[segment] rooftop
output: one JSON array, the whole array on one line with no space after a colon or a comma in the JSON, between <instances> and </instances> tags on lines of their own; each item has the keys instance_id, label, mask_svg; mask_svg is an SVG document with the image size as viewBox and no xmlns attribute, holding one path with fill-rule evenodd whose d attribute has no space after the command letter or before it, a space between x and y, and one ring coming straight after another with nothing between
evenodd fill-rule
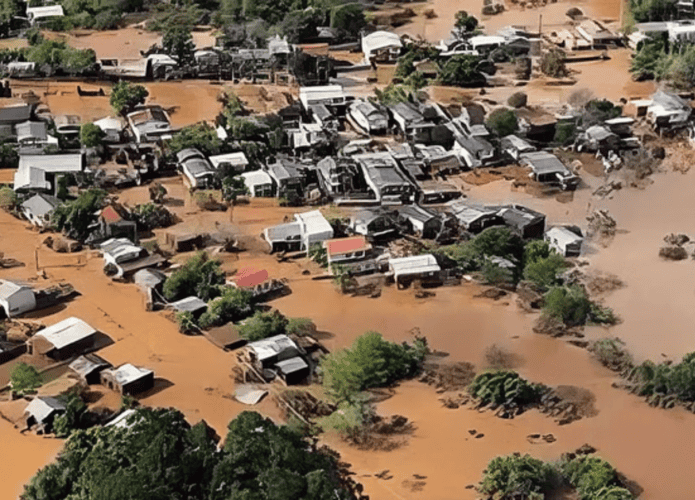
<instances>
[{"instance_id":1,"label":"rooftop","mask_svg":"<svg viewBox=\"0 0 695 500\"><path fill-rule=\"evenodd\" d=\"M298 352L297 344L285 335L278 335L261 340L249 343L247 347L253 350L260 361L273 357L285 351L294 350Z\"/></svg>"},{"instance_id":2,"label":"rooftop","mask_svg":"<svg viewBox=\"0 0 695 500\"><path fill-rule=\"evenodd\" d=\"M45 339L57 349L61 349L75 343L94 335L98 331L80 319L75 317L71 317L39 331L33 338L39 337Z\"/></svg>"},{"instance_id":3,"label":"rooftop","mask_svg":"<svg viewBox=\"0 0 695 500\"><path fill-rule=\"evenodd\" d=\"M369 250L371 246L363 235L356 236L336 239L334 239L325 241L324 244L328 255L337 255L359 251L364 251Z\"/></svg>"},{"instance_id":4,"label":"rooftop","mask_svg":"<svg viewBox=\"0 0 695 500\"><path fill-rule=\"evenodd\" d=\"M137 367L129 363L116 368L104 370L104 373L113 377L118 384L125 385L132 383L154 373L152 370Z\"/></svg>"}]
</instances>

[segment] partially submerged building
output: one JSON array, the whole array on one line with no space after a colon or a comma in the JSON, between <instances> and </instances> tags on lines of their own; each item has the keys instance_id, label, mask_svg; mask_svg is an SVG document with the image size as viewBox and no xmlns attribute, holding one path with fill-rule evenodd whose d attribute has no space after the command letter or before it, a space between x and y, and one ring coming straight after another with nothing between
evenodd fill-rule
<instances>
[{"instance_id":1,"label":"partially submerged building","mask_svg":"<svg viewBox=\"0 0 695 500\"><path fill-rule=\"evenodd\" d=\"M170 119L167 113L160 106L147 106L138 108L126 116L129 128L137 143L155 142L166 139L171 138L173 131L170 124Z\"/></svg>"},{"instance_id":2,"label":"partially submerged building","mask_svg":"<svg viewBox=\"0 0 695 500\"><path fill-rule=\"evenodd\" d=\"M14 282L6 280L0 280L0 312L3 312L6 318L12 318L35 309L37 305L35 294L33 290L27 286L18 284Z\"/></svg>"},{"instance_id":3,"label":"partially submerged building","mask_svg":"<svg viewBox=\"0 0 695 500\"><path fill-rule=\"evenodd\" d=\"M358 100L349 105L349 112L348 116L358 129L359 131L369 135L382 134L386 133L389 125L389 118L388 111L382 105L366 100Z\"/></svg>"},{"instance_id":4,"label":"partially submerged building","mask_svg":"<svg viewBox=\"0 0 695 500\"><path fill-rule=\"evenodd\" d=\"M583 242L583 237L579 228L575 227L556 226L549 229L545 234L545 239L553 249L554 249L561 255L568 257L576 257L580 256Z\"/></svg>"},{"instance_id":5,"label":"partially submerged building","mask_svg":"<svg viewBox=\"0 0 695 500\"><path fill-rule=\"evenodd\" d=\"M48 396L37 396L28 404L24 411L24 417L27 428L31 428L35 426L39 433L50 433L52 429L55 417L65 412L66 408L65 404L57 398Z\"/></svg>"},{"instance_id":6,"label":"partially submerged building","mask_svg":"<svg viewBox=\"0 0 695 500\"><path fill-rule=\"evenodd\" d=\"M258 171L245 172L241 174L241 176L248 191L251 197L273 197L275 193L275 189L273 180L267 171L262 170L256 170Z\"/></svg>"},{"instance_id":7,"label":"partially submerged building","mask_svg":"<svg viewBox=\"0 0 695 500\"><path fill-rule=\"evenodd\" d=\"M71 174L82 172L85 165L84 156L80 152L75 154L27 155L20 155L19 160L18 168L14 175L14 190L18 191L22 190L27 191L48 191L52 190L55 184L55 178L63 174Z\"/></svg>"},{"instance_id":8,"label":"partially submerged building","mask_svg":"<svg viewBox=\"0 0 695 500\"><path fill-rule=\"evenodd\" d=\"M246 344L245 351L252 366L259 371L272 370L288 384L298 383L310 375L310 368L306 360L302 357L303 351L292 339L285 335L279 335Z\"/></svg>"},{"instance_id":9,"label":"partially submerged building","mask_svg":"<svg viewBox=\"0 0 695 500\"><path fill-rule=\"evenodd\" d=\"M103 385L124 395L134 395L150 389L154 387L154 372L148 369L140 368L128 363L115 368L101 370L100 378Z\"/></svg>"},{"instance_id":10,"label":"partially submerged building","mask_svg":"<svg viewBox=\"0 0 695 500\"><path fill-rule=\"evenodd\" d=\"M100 375L103 370L111 367L110 363L94 353L91 353L80 356L72 362L69 366L70 369L80 381L86 384L91 385L100 383Z\"/></svg>"},{"instance_id":11,"label":"partially submerged building","mask_svg":"<svg viewBox=\"0 0 695 500\"><path fill-rule=\"evenodd\" d=\"M216 176L215 171L205 156L198 149L190 148L179 151L176 155L178 164L188 183L191 188L199 188L204 189L210 187L213 183Z\"/></svg>"},{"instance_id":12,"label":"partially submerged building","mask_svg":"<svg viewBox=\"0 0 695 500\"><path fill-rule=\"evenodd\" d=\"M532 178L538 182L549 185L558 187L564 190L574 189L579 183L580 179L564 165L561 160L551 153L541 151L521 154L520 163L531 168L532 172Z\"/></svg>"},{"instance_id":13,"label":"partially submerged building","mask_svg":"<svg viewBox=\"0 0 695 500\"><path fill-rule=\"evenodd\" d=\"M349 237L327 240L322 243L326 251L327 260L329 265L336 264L342 264L349 263L366 259L372 250L372 246L364 235L358 235Z\"/></svg>"},{"instance_id":14,"label":"partially submerged building","mask_svg":"<svg viewBox=\"0 0 695 500\"><path fill-rule=\"evenodd\" d=\"M419 280L424 284L430 284L440 281L440 273L441 269L437 262L436 258L429 254L415 256L391 259L388 260L389 271L395 282L398 288L406 287L415 280Z\"/></svg>"},{"instance_id":15,"label":"partially submerged building","mask_svg":"<svg viewBox=\"0 0 695 500\"><path fill-rule=\"evenodd\" d=\"M394 33L386 31L377 31L370 34L363 36L361 42L362 51L366 61L370 63L381 62L394 62L400 55L403 45L401 41L400 36Z\"/></svg>"},{"instance_id":16,"label":"partially submerged building","mask_svg":"<svg viewBox=\"0 0 695 500\"><path fill-rule=\"evenodd\" d=\"M365 236L371 241L383 239L395 236L398 234L397 226L391 214L381 209L366 209L355 213L350 218L349 229L355 233Z\"/></svg>"},{"instance_id":17,"label":"partially submerged building","mask_svg":"<svg viewBox=\"0 0 695 500\"><path fill-rule=\"evenodd\" d=\"M269 245L271 253L277 251L307 251L312 244L319 243L332 238L334 234L332 226L318 210L308 212L295 214L295 221L286 223L264 229L263 236Z\"/></svg>"},{"instance_id":18,"label":"partially submerged building","mask_svg":"<svg viewBox=\"0 0 695 500\"><path fill-rule=\"evenodd\" d=\"M657 129L665 129L683 127L687 125L692 114L692 108L689 103L677 95L669 93L660 90L651 96L651 103L648 107L647 114L647 120Z\"/></svg>"},{"instance_id":19,"label":"partially submerged building","mask_svg":"<svg viewBox=\"0 0 695 500\"><path fill-rule=\"evenodd\" d=\"M58 361L82 354L93 349L96 345L97 330L92 327L82 320L75 317L70 317L38 332L27 341L28 353L47 356Z\"/></svg>"},{"instance_id":20,"label":"partially submerged building","mask_svg":"<svg viewBox=\"0 0 695 500\"><path fill-rule=\"evenodd\" d=\"M365 180L372 191L375 195L377 200L383 204L396 204L407 203L413 200L415 193L415 186L401 173L395 160L388 152L379 152L377 153L366 153L354 155L353 158L359 164L362 169Z\"/></svg>"}]
</instances>

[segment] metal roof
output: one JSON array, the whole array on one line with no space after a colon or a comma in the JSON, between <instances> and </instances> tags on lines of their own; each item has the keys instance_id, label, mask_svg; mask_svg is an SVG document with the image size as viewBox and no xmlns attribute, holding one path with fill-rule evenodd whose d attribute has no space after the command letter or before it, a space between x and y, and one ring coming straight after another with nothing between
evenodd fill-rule
<instances>
[{"instance_id":1,"label":"metal roof","mask_svg":"<svg viewBox=\"0 0 695 500\"><path fill-rule=\"evenodd\" d=\"M209 159L212 164L214 168L218 168L222 163L228 163L233 166L239 166L244 167L250 163L247 158L243 152L234 152L236 153L231 153L213 156L209 157Z\"/></svg>"},{"instance_id":2,"label":"metal roof","mask_svg":"<svg viewBox=\"0 0 695 500\"><path fill-rule=\"evenodd\" d=\"M69 368L78 374L85 377L100 368L111 366L109 362L100 357L95 354L86 354L79 357L71 363L70 362Z\"/></svg>"},{"instance_id":3,"label":"metal roof","mask_svg":"<svg viewBox=\"0 0 695 500\"><path fill-rule=\"evenodd\" d=\"M435 258L431 253L422 255L407 257L393 259L389 259L389 266L395 275L410 274L414 274L428 272L437 272L441 270Z\"/></svg>"},{"instance_id":4,"label":"metal roof","mask_svg":"<svg viewBox=\"0 0 695 500\"><path fill-rule=\"evenodd\" d=\"M50 184L46 179L46 172L40 168L28 167L20 168L14 173L13 186L15 191L19 189L50 189Z\"/></svg>"},{"instance_id":5,"label":"metal roof","mask_svg":"<svg viewBox=\"0 0 695 500\"><path fill-rule=\"evenodd\" d=\"M17 284L11 281L4 280L0 280L0 299L7 299L16 293L24 289L28 289L30 288L25 286Z\"/></svg>"},{"instance_id":6,"label":"metal roof","mask_svg":"<svg viewBox=\"0 0 695 500\"><path fill-rule=\"evenodd\" d=\"M178 311L184 311L194 313L203 309L207 309L207 304L203 300L199 298L194 296L190 296L175 302L170 303L169 306Z\"/></svg>"},{"instance_id":7,"label":"metal roof","mask_svg":"<svg viewBox=\"0 0 695 500\"><path fill-rule=\"evenodd\" d=\"M249 343L247 347L253 350L260 362L286 351L294 351L298 352L298 348L295 342L290 339L287 335L282 334L261 340Z\"/></svg>"},{"instance_id":8,"label":"metal roof","mask_svg":"<svg viewBox=\"0 0 695 500\"><path fill-rule=\"evenodd\" d=\"M546 238L552 240L556 241L560 245L566 245L583 241L583 237L576 234L572 231L564 227L560 226L556 226L548 230L545 234Z\"/></svg>"},{"instance_id":9,"label":"metal roof","mask_svg":"<svg viewBox=\"0 0 695 500\"><path fill-rule=\"evenodd\" d=\"M303 358L298 356L285 360L276 363L275 366L281 372L286 375L298 372L309 368L309 366Z\"/></svg>"},{"instance_id":10,"label":"metal roof","mask_svg":"<svg viewBox=\"0 0 695 500\"><path fill-rule=\"evenodd\" d=\"M43 216L53 211L53 210L62 203L59 199L49 195L43 194L36 194L25 201L20 205L23 209L31 211L31 213L37 216Z\"/></svg>"},{"instance_id":11,"label":"metal roof","mask_svg":"<svg viewBox=\"0 0 695 500\"><path fill-rule=\"evenodd\" d=\"M47 17L58 16L64 16L64 12L61 5L49 5L51 6L31 7L26 7L26 13L28 18L33 20Z\"/></svg>"},{"instance_id":12,"label":"metal roof","mask_svg":"<svg viewBox=\"0 0 695 500\"><path fill-rule=\"evenodd\" d=\"M65 411L66 407L61 401L53 397L47 396L38 396L29 403L25 409L25 413L32 415L38 423L42 423L52 414L57 411Z\"/></svg>"},{"instance_id":13,"label":"metal roof","mask_svg":"<svg viewBox=\"0 0 695 500\"><path fill-rule=\"evenodd\" d=\"M365 55L369 55L372 51L381 50L387 48L401 48L403 45L401 41L400 36L394 33L386 31L376 31L362 38L361 44L362 50Z\"/></svg>"},{"instance_id":14,"label":"metal roof","mask_svg":"<svg viewBox=\"0 0 695 500\"><path fill-rule=\"evenodd\" d=\"M17 140L20 142L30 139L45 140L47 139L47 131L45 122L34 122L29 121L17 124L15 128L17 136Z\"/></svg>"},{"instance_id":15,"label":"metal roof","mask_svg":"<svg viewBox=\"0 0 695 500\"><path fill-rule=\"evenodd\" d=\"M30 168L36 168L48 172L54 172L58 173L65 172L80 172L83 168L83 156L80 152L73 154L39 155L20 155L18 170Z\"/></svg>"},{"instance_id":16,"label":"metal roof","mask_svg":"<svg viewBox=\"0 0 695 500\"><path fill-rule=\"evenodd\" d=\"M256 170L258 171L245 172L241 174L247 187L251 187L261 185L270 184L272 183L272 179L268 173L262 170Z\"/></svg>"},{"instance_id":17,"label":"metal roof","mask_svg":"<svg viewBox=\"0 0 695 500\"><path fill-rule=\"evenodd\" d=\"M534 170L536 174L542 174L558 172L564 174L569 172L569 169L554 155L550 153L542 151L532 152L522 154L521 157L522 163L526 163Z\"/></svg>"},{"instance_id":18,"label":"metal roof","mask_svg":"<svg viewBox=\"0 0 695 500\"><path fill-rule=\"evenodd\" d=\"M152 370L137 367L129 363L116 368L104 370L103 373L110 375L119 385L126 385L139 380L154 373Z\"/></svg>"},{"instance_id":19,"label":"metal roof","mask_svg":"<svg viewBox=\"0 0 695 500\"><path fill-rule=\"evenodd\" d=\"M57 349L61 349L67 346L85 339L95 334L98 331L80 319L75 317L71 317L44 329L38 332L34 337L41 337L51 344Z\"/></svg>"},{"instance_id":20,"label":"metal roof","mask_svg":"<svg viewBox=\"0 0 695 500\"><path fill-rule=\"evenodd\" d=\"M331 237L333 234L333 228L323 215L319 210L315 210L307 212L295 214L295 218L300 224L302 228L302 232L303 236L330 233Z\"/></svg>"}]
</instances>

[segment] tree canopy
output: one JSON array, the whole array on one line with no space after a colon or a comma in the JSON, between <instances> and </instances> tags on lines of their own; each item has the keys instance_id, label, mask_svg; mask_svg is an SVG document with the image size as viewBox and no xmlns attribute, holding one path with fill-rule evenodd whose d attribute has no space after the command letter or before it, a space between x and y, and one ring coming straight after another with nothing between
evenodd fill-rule
<instances>
[{"instance_id":1,"label":"tree canopy","mask_svg":"<svg viewBox=\"0 0 695 500\"><path fill-rule=\"evenodd\" d=\"M12 386L12 390L15 394L22 395L32 392L42 385L43 382L41 376L35 367L23 362L16 365L13 369L10 375L10 382Z\"/></svg>"},{"instance_id":2,"label":"tree canopy","mask_svg":"<svg viewBox=\"0 0 695 500\"><path fill-rule=\"evenodd\" d=\"M93 123L89 122L82 125L80 131L80 141L83 146L90 148L98 147L102 145L105 134L102 129Z\"/></svg>"},{"instance_id":3,"label":"tree canopy","mask_svg":"<svg viewBox=\"0 0 695 500\"><path fill-rule=\"evenodd\" d=\"M187 260L185 264L169 276L163 286L163 294L167 300L173 301L194 295L206 301L221 295L219 287L225 283L225 275L220 268L221 262L209 258L206 252L201 251L194 256Z\"/></svg>"},{"instance_id":4,"label":"tree canopy","mask_svg":"<svg viewBox=\"0 0 695 500\"><path fill-rule=\"evenodd\" d=\"M149 94L148 90L144 86L137 84L132 84L126 81L120 81L114 85L111 91L110 99L110 103L116 113L124 115L131 111L136 106L144 103Z\"/></svg>"},{"instance_id":5,"label":"tree canopy","mask_svg":"<svg viewBox=\"0 0 695 500\"><path fill-rule=\"evenodd\" d=\"M478 68L480 60L477 56L469 55L455 55L447 60L443 65L439 74L439 80L444 85L467 87L481 86L486 82L485 78Z\"/></svg>"},{"instance_id":6,"label":"tree canopy","mask_svg":"<svg viewBox=\"0 0 695 500\"><path fill-rule=\"evenodd\" d=\"M276 311L269 312L257 311L254 315L249 318L242 324L238 325L239 336L251 342L286 333L288 321L283 315Z\"/></svg>"},{"instance_id":7,"label":"tree canopy","mask_svg":"<svg viewBox=\"0 0 695 500\"><path fill-rule=\"evenodd\" d=\"M181 27L170 27L164 32L162 40L162 47L167 54L177 60L181 64L186 64L194 61L195 45L192 37L191 32L188 28L180 26Z\"/></svg>"},{"instance_id":8,"label":"tree canopy","mask_svg":"<svg viewBox=\"0 0 695 500\"><path fill-rule=\"evenodd\" d=\"M102 208L106 195L105 191L95 188L91 188L79 194L77 199L65 202L57 207L54 211L51 217L52 226L58 231L62 231L70 237L83 242L90 235L90 226L96 219L96 213Z\"/></svg>"},{"instance_id":9,"label":"tree canopy","mask_svg":"<svg viewBox=\"0 0 695 500\"><path fill-rule=\"evenodd\" d=\"M503 137L515 133L518 129L518 120L514 111L509 109L499 108L489 114L485 124L499 137Z\"/></svg>"}]
</instances>

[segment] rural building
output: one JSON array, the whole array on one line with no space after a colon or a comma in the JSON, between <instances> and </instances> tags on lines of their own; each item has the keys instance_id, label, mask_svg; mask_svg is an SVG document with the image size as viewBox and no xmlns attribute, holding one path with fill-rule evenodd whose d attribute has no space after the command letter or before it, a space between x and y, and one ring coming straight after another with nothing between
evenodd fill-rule
<instances>
[{"instance_id":1,"label":"rural building","mask_svg":"<svg viewBox=\"0 0 695 500\"><path fill-rule=\"evenodd\" d=\"M97 330L92 327L82 320L74 317L70 317L60 322L41 330L27 341L29 354L37 354L44 355L56 360L64 360L76 355L81 354L94 348L95 346Z\"/></svg>"},{"instance_id":2,"label":"rural building","mask_svg":"<svg viewBox=\"0 0 695 500\"><path fill-rule=\"evenodd\" d=\"M80 356L69 365L70 370L84 383L90 385L99 384L101 371L111 367L110 363L99 356L92 353Z\"/></svg>"},{"instance_id":3,"label":"rural building","mask_svg":"<svg viewBox=\"0 0 695 500\"><path fill-rule=\"evenodd\" d=\"M418 185L420 193L418 202L422 204L439 204L448 202L455 199L459 198L464 195L455 185L443 182L431 180L426 180L422 181L418 181Z\"/></svg>"},{"instance_id":4,"label":"rural building","mask_svg":"<svg viewBox=\"0 0 695 500\"><path fill-rule=\"evenodd\" d=\"M64 17L64 12L61 5L47 5L49 6L27 7L26 10L26 16L32 26L45 20L57 17Z\"/></svg>"},{"instance_id":5,"label":"rural building","mask_svg":"<svg viewBox=\"0 0 695 500\"><path fill-rule=\"evenodd\" d=\"M360 131L370 135L383 134L387 131L389 123L389 117L388 112L382 105L366 100L359 100L352 103L349 107L349 112L348 116Z\"/></svg>"},{"instance_id":6,"label":"rural building","mask_svg":"<svg viewBox=\"0 0 695 500\"><path fill-rule=\"evenodd\" d=\"M557 118L540 108L522 108L515 111L518 118L520 131L530 139L535 140L548 141L553 140L555 133L557 122Z\"/></svg>"},{"instance_id":7,"label":"rural building","mask_svg":"<svg viewBox=\"0 0 695 500\"><path fill-rule=\"evenodd\" d=\"M216 176L213 168L204 155L198 149L188 148L177 153L177 162L189 185L193 188L200 188L204 189L211 186Z\"/></svg>"},{"instance_id":8,"label":"rural building","mask_svg":"<svg viewBox=\"0 0 695 500\"><path fill-rule=\"evenodd\" d=\"M171 128L169 116L160 106L141 107L126 116L130 130L138 143L153 142L165 139L170 138L173 131Z\"/></svg>"},{"instance_id":9,"label":"rural building","mask_svg":"<svg viewBox=\"0 0 695 500\"><path fill-rule=\"evenodd\" d=\"M134 273L133 277L133 281L144 293L148 293L149 290L153 290L160 291L163 284L166 280L166 275L160 271L155 269L142 269Z\"/></svg>"},{"instance_id":10,"label":"rural building","mask_svg":"<svg viewBox=\"0 0 695 500\"><path fill-rule=\"evenodd\" d=\"M478 35L470 38L468 41L472 49L482 55L485 55L500 47L506 43L506 41L504 37L492 35Z\"/></svg>"},{"instance_id":11,"label":"rural building","mask_svg":"<svg viewBox=\"0 0 695 500\"><path fill-rule=\"evenodd\" d=\"M537 152L526 153L521 156L520 163L531 168L533 179L541 183L559 187L563 190L567 190L575 188L579 182L579 178L566 167L555 155L542 151Z\"/></svg>"},{"instance_id":12,"label":"rural building","mask_svg":"<svg viewBox=\"0 0 695 500\"><path fill-rule=\"evenodd\" d=\"M537 238L542 238L545 231L545 224L546 216L541 213L520 205L508 205L499 207L498 214L501 218L506 226L513 232L522 238L528 239Z\"/></svg>"},{"instance_id":13,"label":"rural building","mask_svg":"<svg viewBox=\"0 0 695 500\"><path fill-rule=\"evenodd\" d=\"M138 238L137 223L128 219L129 213L124 207L116 203L112 203L101 210L97 219L98 229L94 230L90 238L88 238L88 243L93 244L97 241L112 238L125 238L137 242Z\"/></svg>"},{"instance_id":14,"label":"rural building","mask_svg":"<svg viewBox=\"0 0 695 500\"><path fill-rule=\"evenodd\" d=\"M106 427L113 427L117 428L126 429L130 428L140 419L130 419L131 416L137 414L137 409L131 408L122 412L117 416L105 424L103 425Z\"/></svg>"},{"instance_id":15,"label":"rural building","mask_svg":"<svg viewBox=\"0 0 695 500\"><path fill-rule=\"evenodd\" d=\"M59 199L43 193L38 193L24 201L20 206L23 216L35 226L41 228L47 228L50 224L50 217L53 212L61 203Z\"/></svg>"},{"instance_id":16,"label":"rural building","mask_svg":"<svg viewBox=\"0 0 695 500\"><path fill-rule=\"evenodd\" d=\"M32 118L34 106L30 105L21 105L19 106L12 106L0 108L0 136L5 137L11 137L16 136L15 128L18 124L26 122Z\"/></svg>"},{"instance_id":17,"label":"rural building","mask_svg":"<svg viewBox=\"0 0 695 500\"><path fill-rule=\"evenodd\" d=\"M328 240L323 242L323 245L326 250L327 260L329 264L342 263L361 260L367 257L372 248L371 244L368 243L366 237L362 235Z\"/></svg>"},{"instance_id":18,"label":"rural building","mask_svg":"<svg viewBox=\"0 0 695 500\"><path fill-rule=\"evenodd\" d=\"M203 313L207 308L207 303L201 299L195 296L191 296L168 304L170 308L177 312L188 312L196 316Z\"/></svg>"},{"instance_id":19,"label":"rural building","mask_svg":"<svg viewBox=\"0 0 695 500\"><path fill-rule=\"evenodd\" d=\"M323 86L301 87L299 91L299 99L306 113L308 113L311 106L318 105L324 105L329 108L344 108L350 99L344 93L342 86L338 85L327 85Z\"/></svg>"},{"instance_id":20,"label":"rural building","mask_svg":"<svg viewBox=\"0 0 695 500\"><path fill-rule=\"evenodd\" d=\"M400 208L398 212L401 217L406 221L413 232L423 238L434 238L442 227L443 222L437 213L429 209L424 208L417 205L408 205Z\"/></svg>"},{"instance_id":21,"label":"rural building","mask_svg":"<svg viewBox=\"0 0 695 500\"><path fill-rule=\"evenodd\" d=\"M479 136L467 136L460 133L456 133L453 147L453 151L458 155L462 163L469 168L474 168L486 165L495 159L495 148L486 140Z\"/></svg>"},{"instance_id":22,"label":"rural building","mask_svg":"<svg viewBox=\"0 0 695 500\"><path fill-rule=\"evenodd\" d=\"M576 27L576 31L593 47L597 45L603 46L606 45L618 45L622 44L622 38L620 34L611 31L598 21L591 19L585 19Z\"/></svg>"},{"instance_id":23,"label":"rural building","mask_svg":"<svg viewBox=\"0 0 695 500\"><path fill-rule=\"evenodd\" d=\"M15 129L18 143L21 145L29 145L45 143L48 141L48 137L46 123L41 121L37 122L28 121L16 125Z\"/></svg>"},{"instance_id":24,"label":"rural building","mask_svg":"<svg viewBox=\"0 0 695 500\"><path fill-rule=\"evenodd\" d=\"M255 197L273 197L275 192L274 187L273 180L268 173L262 170L258 170L256 171L241 173L245 185L249 192L250 196Z\"/></svg>"},{"instance_id":25,"label":"rural building","mask_svg":"<svg viewBox=\"0 0 695 500\"><path fill-rule=\"evenodd\" d=\"M277 362L274 366L281 380L285 382L286 385L290 385L300 383L309 376L311 372L308 364L300 355L295 357Z\"/></svg>"},{"instance_id":26,"label":"rural building","mask_svg":"<svg viewBox=\"0 0 695 500\"><path fill-rule=\"evenodd\" d=\"M427 283L439 281L440 267L432 254L424 254L415 256L391 259L388 260L389 271L393 278L398 288L407 287L413 280L420 280Z\"/></svg>"},{"instance_id":27,"label":"rural building","mask_svg":"<svg viewBox=\"0 0 695 500\"><path fill-rule=\"evenodd\" d=\"M104 369L101 373L101 384L122 394L133 395L151 389L154 385L154 372L151 370L137 367L131 364L124 364L117 368Z\"/></svg>"},{"instance_id":28,"label":"rural building","mask_svg":"<svg viewBox=\"0 0 695 500\"><path fill-rule=\"evenodd\" d=\"M29 190L33 189L46 190L50 190L52 183L48 180L52 180L54 176L61 174L81 172L84 168L84 156L80 153L75 154L43 155L20 155L19 160L18 168L14 175L14 190L17 191L23 189Z\"/></svg>"},{"instance_id":29,"label":"rural building","mask_svg":"<svg viewBox=\"0 0 695 500\"><path fill-rule=\"evenodd\" d=\"M377 200L383 203L387 203L398 204L411 201L415 193L415 187L400 171L396 162L392 156L386 152L380 152L376 153L365 153L352 156L361 167L367 184L376 196Z\"/></svg>"},{"instance_id":30,"label":"rural building","mask_svg":"<svg viewBox=\"0 0 695 500\"><path fill-rule=\"evenodd\" d=\"M329 196L344 195L354 190L355 184L355 177L358 175L359 167L352 159L343 157L326 157L318 162L316 167L319 183L323 191Z\"/></svg>"},{"instance_id":31,"label":"rural building","mask_svg":"<svg viewBox=\"0 0 695 500\"><path fill-rule=\"evenodd\" d=\"M604 121L604 125L613 133L621 137L626 137L632 135L632 128L631 128L635 121L634 118L626 116L622 116L615 118Z\"/></svg>"},{"instance_id":32,"label":"rural building","mask_svg":"<svg viewBox=\"0 0 695 500\"><path fill-rule=\"evenodd\" d=\"M103 242L100 246L103 254L105 265L111 264L117 266L120 264L138 259L147 255L147 251L143 248L134 244L129 240L125 238L113 238Z\"/></svg>"},{"instance_id":33,"label":"rural building","mask_svg":"<svg viewBox=\"0 0 695 500\"><path fill-rule=\"evenodd\" d=\"M291 251L308 250L312 244L319 243L332 238L334 233L331 225L318 210L295 214L295 221L274 226L264 229L263 236L270 246L271 253L277 251Z\"/></svg>"},{"instance_id":34,"label":"rural building","mask_svg":"<svg viewBox=\"0 0 695 500\"><path fill-rule=\"evenodd\" d=\"M377 62L393 62L399 57L403 46L399 35L386 31L377 31L362 37L361 46L366 62L370 63Z\"/></svg>"},{"instance_id":35,"label":"rural building","mask_svg":"<svg viewBox=\"0 0 695 500\"><path fill-rule=\"evenodd\" d=\"M572 227L573 228L558 226L549 229L545 234L545 239L549 244L553 248L565 257L578 257L581 253L583 239L580 228Z\"/></svg>"},{"instance_id":36,"label":"rural building","mask_svg":"<svg viewBox=\"0 0 695 500\"><path fill-rule=\"evenodd\" d=\"M272 368L279 362L295 358L301 354L299 346L286 335L279 335L253 342L247 343L246 349L252 364L259 370Z\"/></svg>"},{"instance_id":37,"label":"rural building","mask_svg":"<svg viewBox=\"0 0 695 500\"><path fill-rule=\"evenodd\" d=\"M428 146L420 144L416 144L414 148L421 154L428 169L432 175L457 173L460 169L461 165L459 158L454 152L450 152L440 145L432 145Z\"/></svg>"},{"instance_id":38,"label":"rural building","mask_svg":"<svg viewBox=\"0 0 695 500\"><path fill-rule=\"evenodd\" d=\"M24 411L24 418L28 429L36 426L38 432L43 433L47 433L51 432L55 417L65 412L66 408L65 404L61 401L53 397L47 396L37 396L28 404Z\"/></svg>"},{"instance_id":39,"label":"rural building","mask_svg":"<svg viewBox=\"0 0 695 500\"><path fill-rule=\"evenodd\" d=\"M93 123L100 128L104 134L103 142L116 143L121 142L121 137L124 127L120 119L109 117L107 117L102 119L94 121Z\"/></svg>"},{"instance_id":40,"label":"rural building","mask_svg":"<svg viewBox=\"0 0 695 500\"><path fill-rule=\"evenodd\" d=\"M0 306L4 312L4 316L8 318L12 318L32 310L36 308L36 298L33 290L26 286L17 284L11 281L4 280L0 280Z\"/></svg>"},{"instance_id":41,"label":"rural building","mask_svg":"<svg viewBox=\"0 0 695 500\"><path fill-rule=\"evenodd\" d=\"M474 234L478 233L489 227L504 224L496 209L475 204L458 201L450 204L450 211L456 218L461 226L467 231Z\"/></svg>"},{"instance_id":42,"label":"rural building","mask_svg":"<svg viewBox=\"0 0 695 500\"><path fill-rule=\"evenodd\" d=\"M444 117L440 115L434 106L419 106L413 103L407 102L401 102L388 107L394 121L402 133L407 139L417 143L432 144L442 144L451 141L452 136L452 132L449 127L442 123Z\"/></svg>"},{"instance_id":43,"label":"rural building","mask_svg":"<svg viewBox=\"0 0 695 500\"><path fill-rule=\"evenodd\" d=\"M684 99L676 95L659 90L651 96L652 101L647 110L647 120L656 128L671 128L688 125L687 124L692 114L692 108Z\"/></svg>"},{"instance_id":44,"label":"rural building","mask_svg":"<svg viewBox=\"0 0 695 500\"><path fill-rule=\"evenodd\" d=\"M214 169L219 169L220 167L231 168L236 173L243 173L249 164L249 162L246 156L243 152L237 152L233 153L230 153L212 156L208 158Z\"/></svg>"},{"instance_id":45,"label":"rural building","mask_svg":"<svg viewBox=\"0 0 695 500\"><path fill-rule=\"evenodd\" d=\"M536 148L526 141L527 140L522 139L515 135L508 135L501 139L500 143L501 149L515 161L519 161L522 154L536 151Z\"/></svg>"},{"instance_id":46,"label":"rural building","mask_svg":"<svg viewBox=\"0 0 695 500\"><path fill-rule=\"evenodd\" d=\"M366 209L353 214L350 218L349 229L355 233L366 236L370 240L377 240L388 237L395 236L398 232L396 224L392 216L384 211L378 209L374 210Z\"/></svg>"},{"instance_id":47,"label":"rural building","mask_svg":"<svg viewBox=\"0 0 695 500\"><path fill-rule=\"evenodd\" d=\"M54 122L57 133L61 135L75 137L80 133L82 122L80 117L76 115L69 115L63 114L55 117Z\"/></svg>"},{"instance_id":48,"label":"rural building","mask_svg":"<svg viewBox=\"0 0 695 500\"><path fill-rule=\"evenodd\" d=\"M301 196L304 185L304 174L296 165L289 161L280 159L276 163L268 166L267 171L273 182L275 187L275 191L278 197L287 197L292 195Z\"/></svg>"},{"instance_id":49,"label":"rural building","mask_svg":"<svg viewBox=\"0 0 695 500\"><path fill-rule=\"evenodd\" d=\"M21 355L27 352L27 348L26 343L23 342L19 343L12 342L0 341L0 364L2 364L12 360Z\"/></svg>"},{"instance_id":50,"label":"rural building","mask_svg":"<svg viewBox=\"0 0 695 500\"><path fill-rule=\"evenodd\" d=\"M295 214L295 218L301 227L302 241L303 249L308 250L312 244L319 243L332 238L334 234L333 228L323 215L319 210L316 210L307 212Z\"/></svg>"}]
</instances>

